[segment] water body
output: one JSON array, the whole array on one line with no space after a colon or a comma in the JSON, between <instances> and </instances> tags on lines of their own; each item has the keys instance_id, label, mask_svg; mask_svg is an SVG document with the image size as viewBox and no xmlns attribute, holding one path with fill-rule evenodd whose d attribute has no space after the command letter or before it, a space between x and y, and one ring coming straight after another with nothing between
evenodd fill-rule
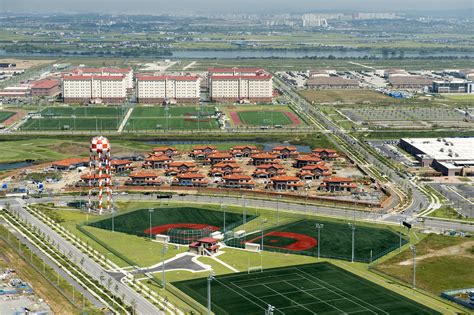
<instances>
[{"instance_id":1,"label":"water body","mask_svg":"<svg viewBox=\"0 0 474 315\"><path fill-rule=\"evenodd\" d=\"M304 58L308 57L327 58L330 56L337 58L361 58L366 57L384 58L383 54L379 51L374 51L369 49L365 50L320 50L316 49L300 50L280 50L257 49L253 50L171 50L172 56L143 56L144 58L148 57L152 59L160 58L165 59L175 58L180 59L225 59L248 58ZM429 57L466 57L474 58L474 51L408 51L404 52L404 57L408 58ZM4 50L0 50L0 56L23 57L33 56L40 57L66 57L70 56L87 57L97 57L102 56L97 54L91 55L87 55L81 56L79 51L75 51L78 55L59 53L53 53L49 54L39 53L8 53ZM398 49L395 57L399 55L400 51ZM103 57L114 57L114 55Z\"/></svg>"},{"instance_id":2,"label":"water body","mask_svg":"<svg viewBox=\"0 0 474 315\"><path fill-rule=\"evenodd\" d=\"M27 167L33 165L33 162L28 161L24 161L22 162L4 163L0 163L0 171L17 169L20 168Z\"/></svg>"}]
</instances>

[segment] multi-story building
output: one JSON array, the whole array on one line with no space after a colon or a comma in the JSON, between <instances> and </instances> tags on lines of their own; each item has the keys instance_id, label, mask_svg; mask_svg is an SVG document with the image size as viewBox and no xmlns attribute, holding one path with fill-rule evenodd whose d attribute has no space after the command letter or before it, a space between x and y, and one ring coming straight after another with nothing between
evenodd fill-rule
<instances>
[{"instance_id":1,"label":"multi-story building","mask_svg":"<svg viewBox=\"0 0 474 315\"><path fill-rule=\"evenodd\" d=\"M198 103L200 98L200 83L201 79L197 76L167 76L145 75L137 75L137 99L139 103L175 103L173 102L182 103Z\"/></svg>"},{"instance_id":2,"label":"multi-story building","mask_svg":"<svg viewBox=\"0 0 474 315\"><path fill-rule=\"evenodd\" d=\"M271 178L271 183L272 181L271 187L276 190L299 190L304 187L304 184L298 177L294 176L286 176L282 175L284 176L275 176Z\"/></svg>"},{"instance_id":3,"label":"multi-story building","mask_svg":"<svg viewBox=\"0 0 474 315\"><path fill-rule=\"evenodd\" d=\"M254 188L256 184L252 179L252 177L246 175L236 174L233 174L222 177L223 181L219 185L226 188L235 188L252 189Z\"/></svg>"},{"instance_id":4,"label":"multi-story building","mask_svg":"<svg viewBox=\"0 0 474 315\"><path fill-rule=\"evenodd\" d=\"M65 103L74 103L78 102L80 103L89 102L95 100L100 100L109 103L120 103L124 102L127 96L126 86L126 82L123 75L107 76L77 75L65 75L63 78L63 98Z\"/></svg>"},{"instance_id":5,"label":"multi-story building","mask_svg":"<svg viewBox=\"0 0 474 315\"><path fill-rule=\"evenodd\" d=\"M445 81L434 81L432 85L432 91L435 93L474 93L474 83L472 82L461 80L447 80Z\"/></svg>"},{"instance_id":6,"label":"multi-story building","mask_svg":"<svg viewBox=\"0 0 474 315\"><path fill-rule=\"evenodd\" d=\"M331 177L323 179L323 181L320 185L319 190L327 191L332 192L343 192L345 191L350 192L357 188L357 184L353 183L353 179L349 178L337 177Z\"/></svg>"},{"instance_id":7,"label":"multi-story building","mask_svg":"<svg viewBox=\"0 0 474 315\"><path fill-rule=\"evenodd\" d=\"M273 77L262 69L254 68L245 68L241 69L237 68L222 69L210 68L208 76L208 83L211 101L226 102L241 102L245 101L256 102L271 102L273 97Z\"/></svg>"},{"instance_id":8,"label":"multi-story building","mask_svg":"<svg viewBox=\"0 0 474 315\"><path fill-rule=\"evenodd\" d=\"M208 185L209 184L209 180L207 180L205 175L200 174L196 173L183 173L177 175L172 183L172 185L182 186L193 187L204 187Z\"/></svg>"},{"instance_id":9,"label":"multi-story building","mask_svg":"<svg viewBox=\"0 0 474 315\"><path fill-rule=\"evenodd\" d=\"M133 89L134 85L134 74L132 68L76 68L70 73L73 75L96 76L123 76L125 81L125 86L127 90Z\"/></svg>"},{"instance_id":10,"label":"multi-story building","mask_svg":"<svg viewBox=\"0 0 474 315\"><path fill-rule=\"evenodd\" d=\"M46 96L55 96L59 94L60 92L60 85L58 80L41 80L43 81L38 81L32 84L31 89L31 95L33 96L37 96L41 97Z\"/></svg>"}]
</instances>

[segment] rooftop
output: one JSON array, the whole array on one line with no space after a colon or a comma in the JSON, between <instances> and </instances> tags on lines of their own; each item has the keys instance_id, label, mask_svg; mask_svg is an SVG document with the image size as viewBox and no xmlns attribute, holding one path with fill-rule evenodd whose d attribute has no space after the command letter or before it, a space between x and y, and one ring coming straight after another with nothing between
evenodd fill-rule
<instances>
[{"instance_id":1,"label":"rooftop","mask_svg":"<svg viewBox=\"0 0 474 315\"><path fill-rule=\"evenodd\" d=\"M469 138L405 138L401 139L416 148L424 154L434 159L443 161L468 160L474 160L474 136Z\"/></svg>"}]
</instances>

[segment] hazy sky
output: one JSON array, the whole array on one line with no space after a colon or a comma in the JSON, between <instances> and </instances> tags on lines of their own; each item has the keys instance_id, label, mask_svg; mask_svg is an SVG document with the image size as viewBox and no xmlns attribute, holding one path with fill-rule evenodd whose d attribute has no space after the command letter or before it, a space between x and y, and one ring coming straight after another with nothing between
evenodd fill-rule
<instances>
[{"instance_id":1,"label":"hazy sky","mask_svg":"<svg viewBox=\"0 0 474 315\"><path fill-rule=\"evenodd\" d=\"M314 11L377 11L381 12L390 11L426 11L462 10L473 11L474 0L349 0L333 0L329 1L311 0L176 0L172 1L168 0L0 0L0 13L3 11L39 13L54 12L96 12L116 14L148 14L183 13L246 12L257 12L280 13Z\"/></svg>"}]
</instances>

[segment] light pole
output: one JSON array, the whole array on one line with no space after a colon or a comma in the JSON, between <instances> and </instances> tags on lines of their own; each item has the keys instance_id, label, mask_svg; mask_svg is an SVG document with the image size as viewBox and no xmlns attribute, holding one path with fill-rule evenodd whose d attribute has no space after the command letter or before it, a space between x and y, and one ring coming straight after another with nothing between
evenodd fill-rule
<instances>
[{"instance_id":1,"label":"light pole","mask_svg":"<svg viewBox=\"0 0 474 315\"><path fill-rule=\"evenodd\" d=\"M208 300L207 303L208 315L211 315L211 284L212 280L215 280L215 274L212 270L208 277L208 286L207 290L208 296L207 295Z\"/></svg>"},{"instance_id":2,"label":"light pole","mask_svg":"<svg viewBox=\"0 0 474 315\"><path fill-rule=\"evenodd\" d=\"M318 231L318 236L317 240L318 244L317 243L318 249L317 247L318 251L318 260L320 257L320 250L321 244L320 231L324 226L324 224L316 223L315 226Z\"/></svg>"},{"instance_id":3,"label":"light pole","mask_svg":"<svg viewBox=\"0 0 474 315\"><path fill-rule=\"evenodd\" d=\"M112 232L114 232L115 226L114 217L115 219L115 210L112 206Z\"/></svg>"},{"instance_id":4,"label":"light pole","mask_svg":"<svg viewBox=\"0 0 474 315\"><path fill-rule=\"evenodd\" d=\"M356 228L354 224L352 223L348 223L349 228L352 230L352 253L351 262L354 262L354 256L355 234L355 230Z\"/></svg>"},{"instance_id":5,"label":"light pole","mask_svg":"<svg viewBox=\"0 0 474 315\"><path fill-rule=\"evenodd\" d=\"M154 209L149 209L149 236L151 240L152 238L152 214L154 211Z\"/></svg>"},{"instance_id":6,"label":"light pole","mask_svg":"<svg viewBox=\"0 0 474 315\"><path fill-rule=\"evenodd\" d=\"M223 211L223 225L224 237L226 233L226 214L225 209L223 205L222 200L220 206L221 211Z\"/></svg>"},{"instance_id":7,"label":"light pole","mask_svg":"<svg viewBox=\"0 0 474 315\"><path fill-rule=\"evenodd\" d=\"M400 219L399 237L399 252L401 252L402 242L402 221L404 220Z\"/></svg>"},{"instance_id":8,"label":"light pole","mask_svg":"<svg viewBox=\"0 0 474 315\"><path fill-rule=\"evenodd\" d=\"M275 309L275 307L269 304L268 303L268 307L266 311L265 310L265 315L273 315L273 313Z\"/></svg>"},{"instance_id":9,"label":"light pole","mask_svg":"<svg viewBox=\"0 0 474 315\"><path fill-rule=\"evenodd\" d=\"M262 218L260 222L261 222L261 246L260 250L263 251L264 239L264 231L263 224L267 222L267 219L263 218Z\"/></svg>"},{"instance_id":10,"label":"light pole","mask_svg":"<svg viewBox=\"0 0 474 315\"><path fill-rule=\"evenodd\" d=\"M167 251L168 247L167 243L165 242L163 245L162 252L161 250L162 256L162 288L165 289L165 259L164 259L166 251Z\"/></svg>"},{"instance_id":11,"label":"light pole","mask_svg":"<svg viewBox=\"0 0 474 315\"><path fill-rule=\"evenodd\" d=\"M410 245L410 250L412 251L413 255L413 289L417 288L416 287L416 249L415 245Z\"/></svg>"}]
</instances>

